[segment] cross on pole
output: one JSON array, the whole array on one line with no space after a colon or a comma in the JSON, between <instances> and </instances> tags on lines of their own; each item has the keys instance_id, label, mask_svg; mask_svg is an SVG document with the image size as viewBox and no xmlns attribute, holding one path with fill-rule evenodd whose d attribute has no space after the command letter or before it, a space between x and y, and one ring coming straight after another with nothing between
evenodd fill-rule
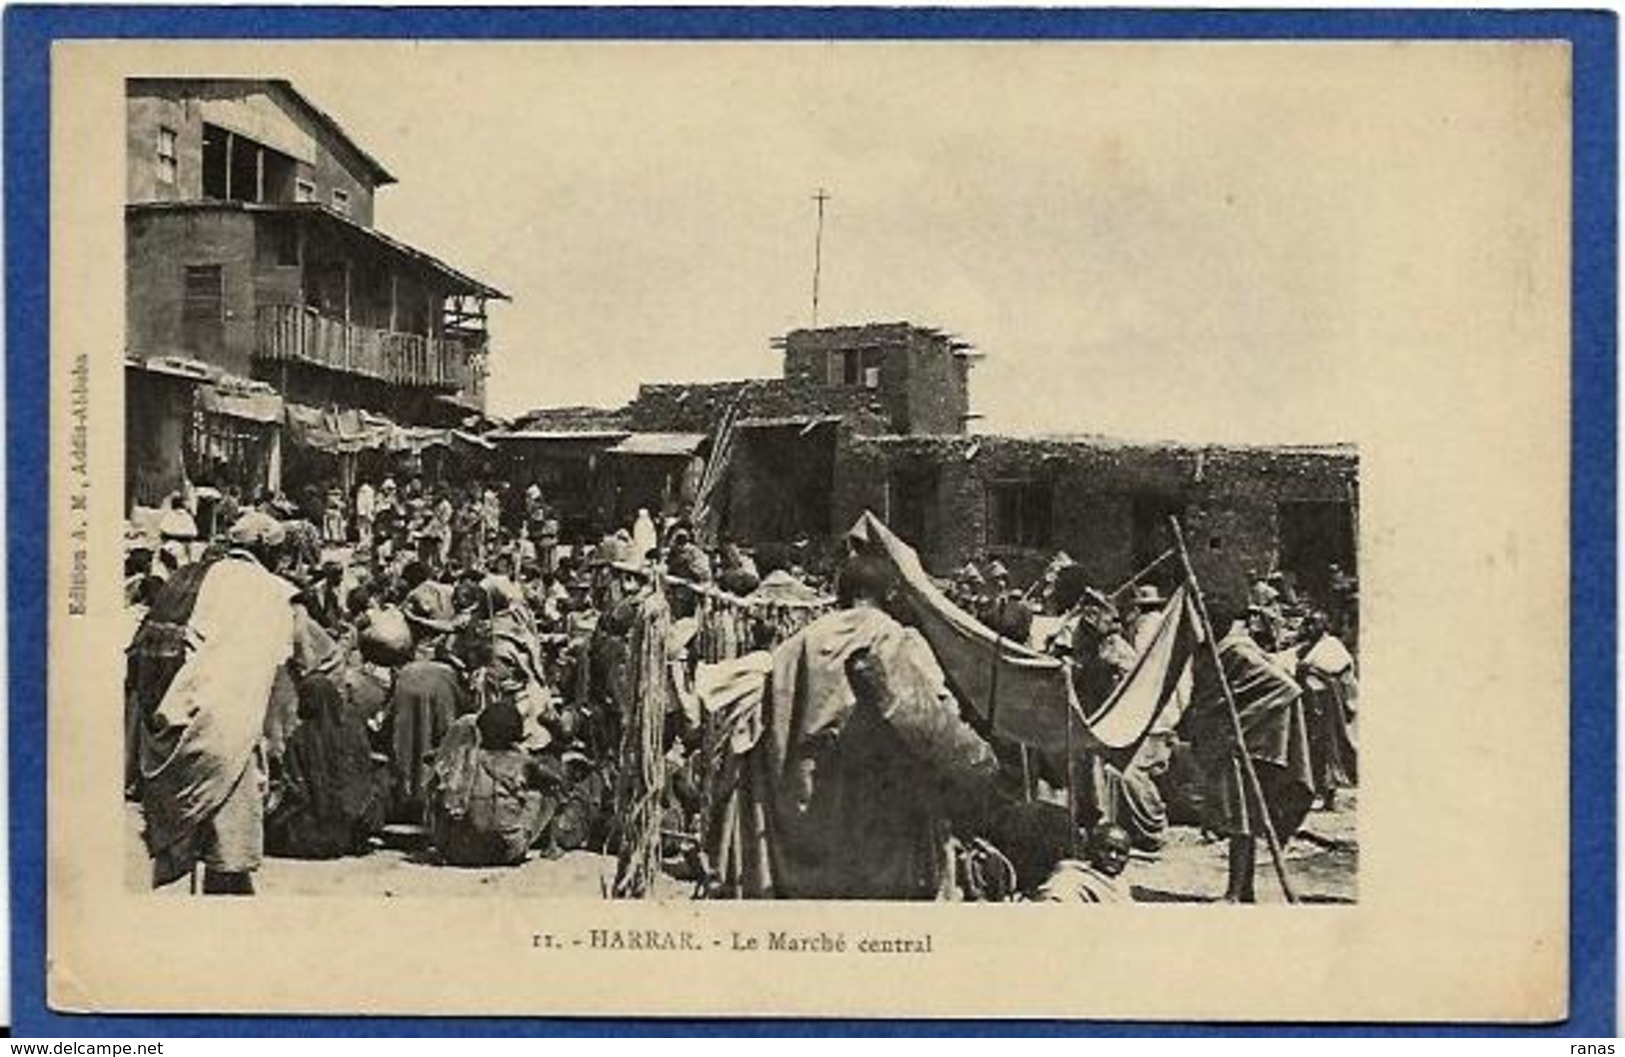
<instances>
[{"instance_id":1,"label":"cross on pole","mask_svg":"<svg viewBox=\"0 0 1625 1057\"><path fill-rule=\"evenodd\" d=\"M820 295L821 263L821 250L825 211L825 203L833 197L821 186L813 197L816 204L817 216L817 223L815 241L815 259L812 290L812 328L818 327L818 315Z\"/></svg>"}]
</instances>

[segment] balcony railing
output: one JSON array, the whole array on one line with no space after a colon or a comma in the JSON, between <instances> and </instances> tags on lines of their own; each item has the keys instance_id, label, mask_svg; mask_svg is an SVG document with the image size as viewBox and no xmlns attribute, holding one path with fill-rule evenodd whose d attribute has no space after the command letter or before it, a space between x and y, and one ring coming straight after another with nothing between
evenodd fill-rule
<instances>
[{"instance_id":1,"label":"balcony railing","mask_svg":"<svg viewBox=\"0 0 1625 1057\"><path fill-rule=\"evenodd\" d=\"M456 391L464 387L469 375L468 353L461 343L344 323L298 305L259 305L256 314L256 355L265 360L307 363L400 385Z\"/></svg>"}]
</instances>

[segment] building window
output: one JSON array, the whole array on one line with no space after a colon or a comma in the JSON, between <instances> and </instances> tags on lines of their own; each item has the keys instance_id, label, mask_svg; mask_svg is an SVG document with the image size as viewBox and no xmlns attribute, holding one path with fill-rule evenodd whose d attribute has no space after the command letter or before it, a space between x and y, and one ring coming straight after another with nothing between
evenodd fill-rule
<instances>
[{"instance_id":1,"label":"building window","mask_svg":"<svg viewBox=\"0 0 1625 1057\"><path fill-rule=\"evenodd\" d=\"M223 302L223 270L221 265L202 265L198 266L187 266L184 271L183 286L184 315L188 318L220 318Z\"/></svg>"},{"instance_id":2,"label":"building window","mask_svg":"<svg viewBox=\"0 0 1625 1057\"><path fill-rule=\"evenodd\" d=\"M854 387L878 388L880 372L885 356L884 348L867 348L835 350L831 353L830 376L832 384Z\"/></svg>"},{"instance_id":3,"label":"building window","mask_svg":"<svg viewBox=\"0 0 1625 1057\"><path fill-rule=\"evenodd\" d=\"M1277 504L1278 569L1293 574L1299 586L1318 598L1326 598L1332 586L1332 567L1336 566L1346 574L1355 574L1357 557L1354 506L1347 502L1331 500L1327 501L1283 501Z\"/></svg>"},{"instance_id":4,"label":"building window","mask_svg":"<svg viewBox=\"0 0 1625 1057\"><path fill-rule=\"evenodd\" d=\"M295 201L303 203L315 202L317 199L315 183L299 177L296 181Z\"/></svg>"},{"instance_id":5,"label":"building window","mask_svg":"<svg viewBox=\"0 0 1625 1057\"><path fill-rule=\"evenodd\" d=\"M347 191L336 188L332 191L332 208L342 216L350 217L350 197Z\"/></svg>"},{"instance_id":6,"label":"building window","mask_svg":"<svg viewBox=\"0 0 1625 1057\"><path fill-rule=\"evenodd\" d=\"M854 350L835 350L831 354L830 376L832 384L841 385L855 385L860 367L858 353Z\"/></svg>"},{"instance_id":7,"label":"building window","mask_svg":"<svg viewBox=\"0 0 1625 1057\"><path fill-rule=\"evenodd\" d=\"M989 540L995 546L1035 549L1047 548L1052 543L1052 488L1046 483L1027 481L1003 481L989 485Z\"/></svg>"},{"instance_id":8,"label":"building window","mask_svg":"<svg viewBox=\"0 0 1625 1057\"><path fill-rule=\"evenodd\" d=\"M223 270L220 265L185 266L182 293L182 341L185 348L195 353L207 354L217 349L224 336L223 327L224 323Z\"/></svg>"},{"instance_id":9,"label":"building window","mask_svg":"<svg viewBox=\"0 0 1625 1057\"><path fill-rule=\"evenodd\" d=\"M167 127L160 127L158 131L157 146L157 177L160 182L173 185L177 179L177 134L175 130Z\"/></svg>"}]
</instances>

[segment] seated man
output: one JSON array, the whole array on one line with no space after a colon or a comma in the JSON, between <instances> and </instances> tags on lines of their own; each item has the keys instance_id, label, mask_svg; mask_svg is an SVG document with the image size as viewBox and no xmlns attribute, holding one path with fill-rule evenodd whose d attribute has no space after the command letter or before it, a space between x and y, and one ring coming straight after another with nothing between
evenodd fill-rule
<instances>
[{"instance_id":1,"label":"seated man","mask_svg":"<svg viewBox=\"0 0 1625 1057\"><path fill-rule=\"evenodd\" d=\"M382 827L388 798L388 773L373 759L365 718L348 709L339 685L328 671L317 671L298 683L298 726L291 735L272 783L273 802L268 808L265 826L266 847L274 855L305 859L329 859L368 851L369 837Z\"/></svg>"},{"instance_id":2,"label":"seated man","mask_svg":"<svg viewBox=\"0 0 1625 1057\"><path fill-rule=\"evenodd\" d=\"M445 863L466 866L516 865L525 861L530 847L544 834L558 806L553 792L563 780L562 769L551 759L533 757L517 747L523 733L523 720L515 705L501 699L489 703L479 715L458 720L435 756L430 818L433 841Z\"/></svg>"},{"instance_id":3,"label":"seated man","mask_svg":"<svg viewBox=\"0 0 1625 1057\"><path fill-rule=\"evenodd\" d=\"M1130 841L1127 832L1115 824L1101 824L1092 831L1086 848L1086 861L1063 859L1057 863L1050 877L1038 890L1035 899L1041 902L1128 903L1134 900L1120 877L1130 856Z\"/></svg>"}]
</instances>

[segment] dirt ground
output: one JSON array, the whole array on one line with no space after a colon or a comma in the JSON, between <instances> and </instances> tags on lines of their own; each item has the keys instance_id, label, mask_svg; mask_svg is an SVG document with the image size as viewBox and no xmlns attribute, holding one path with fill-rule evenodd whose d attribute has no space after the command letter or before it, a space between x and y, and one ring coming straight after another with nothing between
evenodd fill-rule
<instances>
[{"instance_id":1,"label":"dirt ground","mask_svg":"<svg viewBox=\"0 0 1625 1057\"><path fill-rule=\"evenodd\" d=\"M1357 793L1345 790L1340 796L1335 811L1312 811L1302 830L1284 847L1285 870L1301 902L1307 904L1351 904L1357 902L1358 845L1356 827ZM1226 889L1228 842L1204 838L1196 829L1181 826L1170 829L1167 847L1153 860L1136 853L1125 872L1136 902L1203 902L1218 899ZM1278 903L1284 901L1269 853L1260 839L1255 879L1257 896L1260 903Z\"/></svg>"},{"instance_id":2,"label":"dirt ground","mask_svg":"<svg viewBox=\"0 0 1625 1057\"><path fill-rule=\"evenodd\" d=\"M430 896L590 897L603 894L614 875L612 857L580 851L552 860L536 858L513 868L472 869L432 865L414 853L383 846L364 856L325 862L267 859L256 877L257 890L264 895L368 895L384 898ZM1356 793L1344 792L1335 812L1312 812L1305 827L1285 848L1286 869L1303 903L1355 903L1357 890ZM1136 855L1125 873L1136 901L1192 903L1214 900L1224 892L1226 877L1226 844L1221 840L1205 840L1195 829L1174 826L1165 849L1155 859ZM139 838L141 813L134 805L127 805L126 877L133 888L146 887L149 866ZM1279 902L1283 899L1266 849L1260 841L1257 883L1259 902ZM693 886L665 877L657 892L661 898L687 899ZM184 880L162 889L163 894L185 897L189 886Z\"/></svg>"}]
</instances>

